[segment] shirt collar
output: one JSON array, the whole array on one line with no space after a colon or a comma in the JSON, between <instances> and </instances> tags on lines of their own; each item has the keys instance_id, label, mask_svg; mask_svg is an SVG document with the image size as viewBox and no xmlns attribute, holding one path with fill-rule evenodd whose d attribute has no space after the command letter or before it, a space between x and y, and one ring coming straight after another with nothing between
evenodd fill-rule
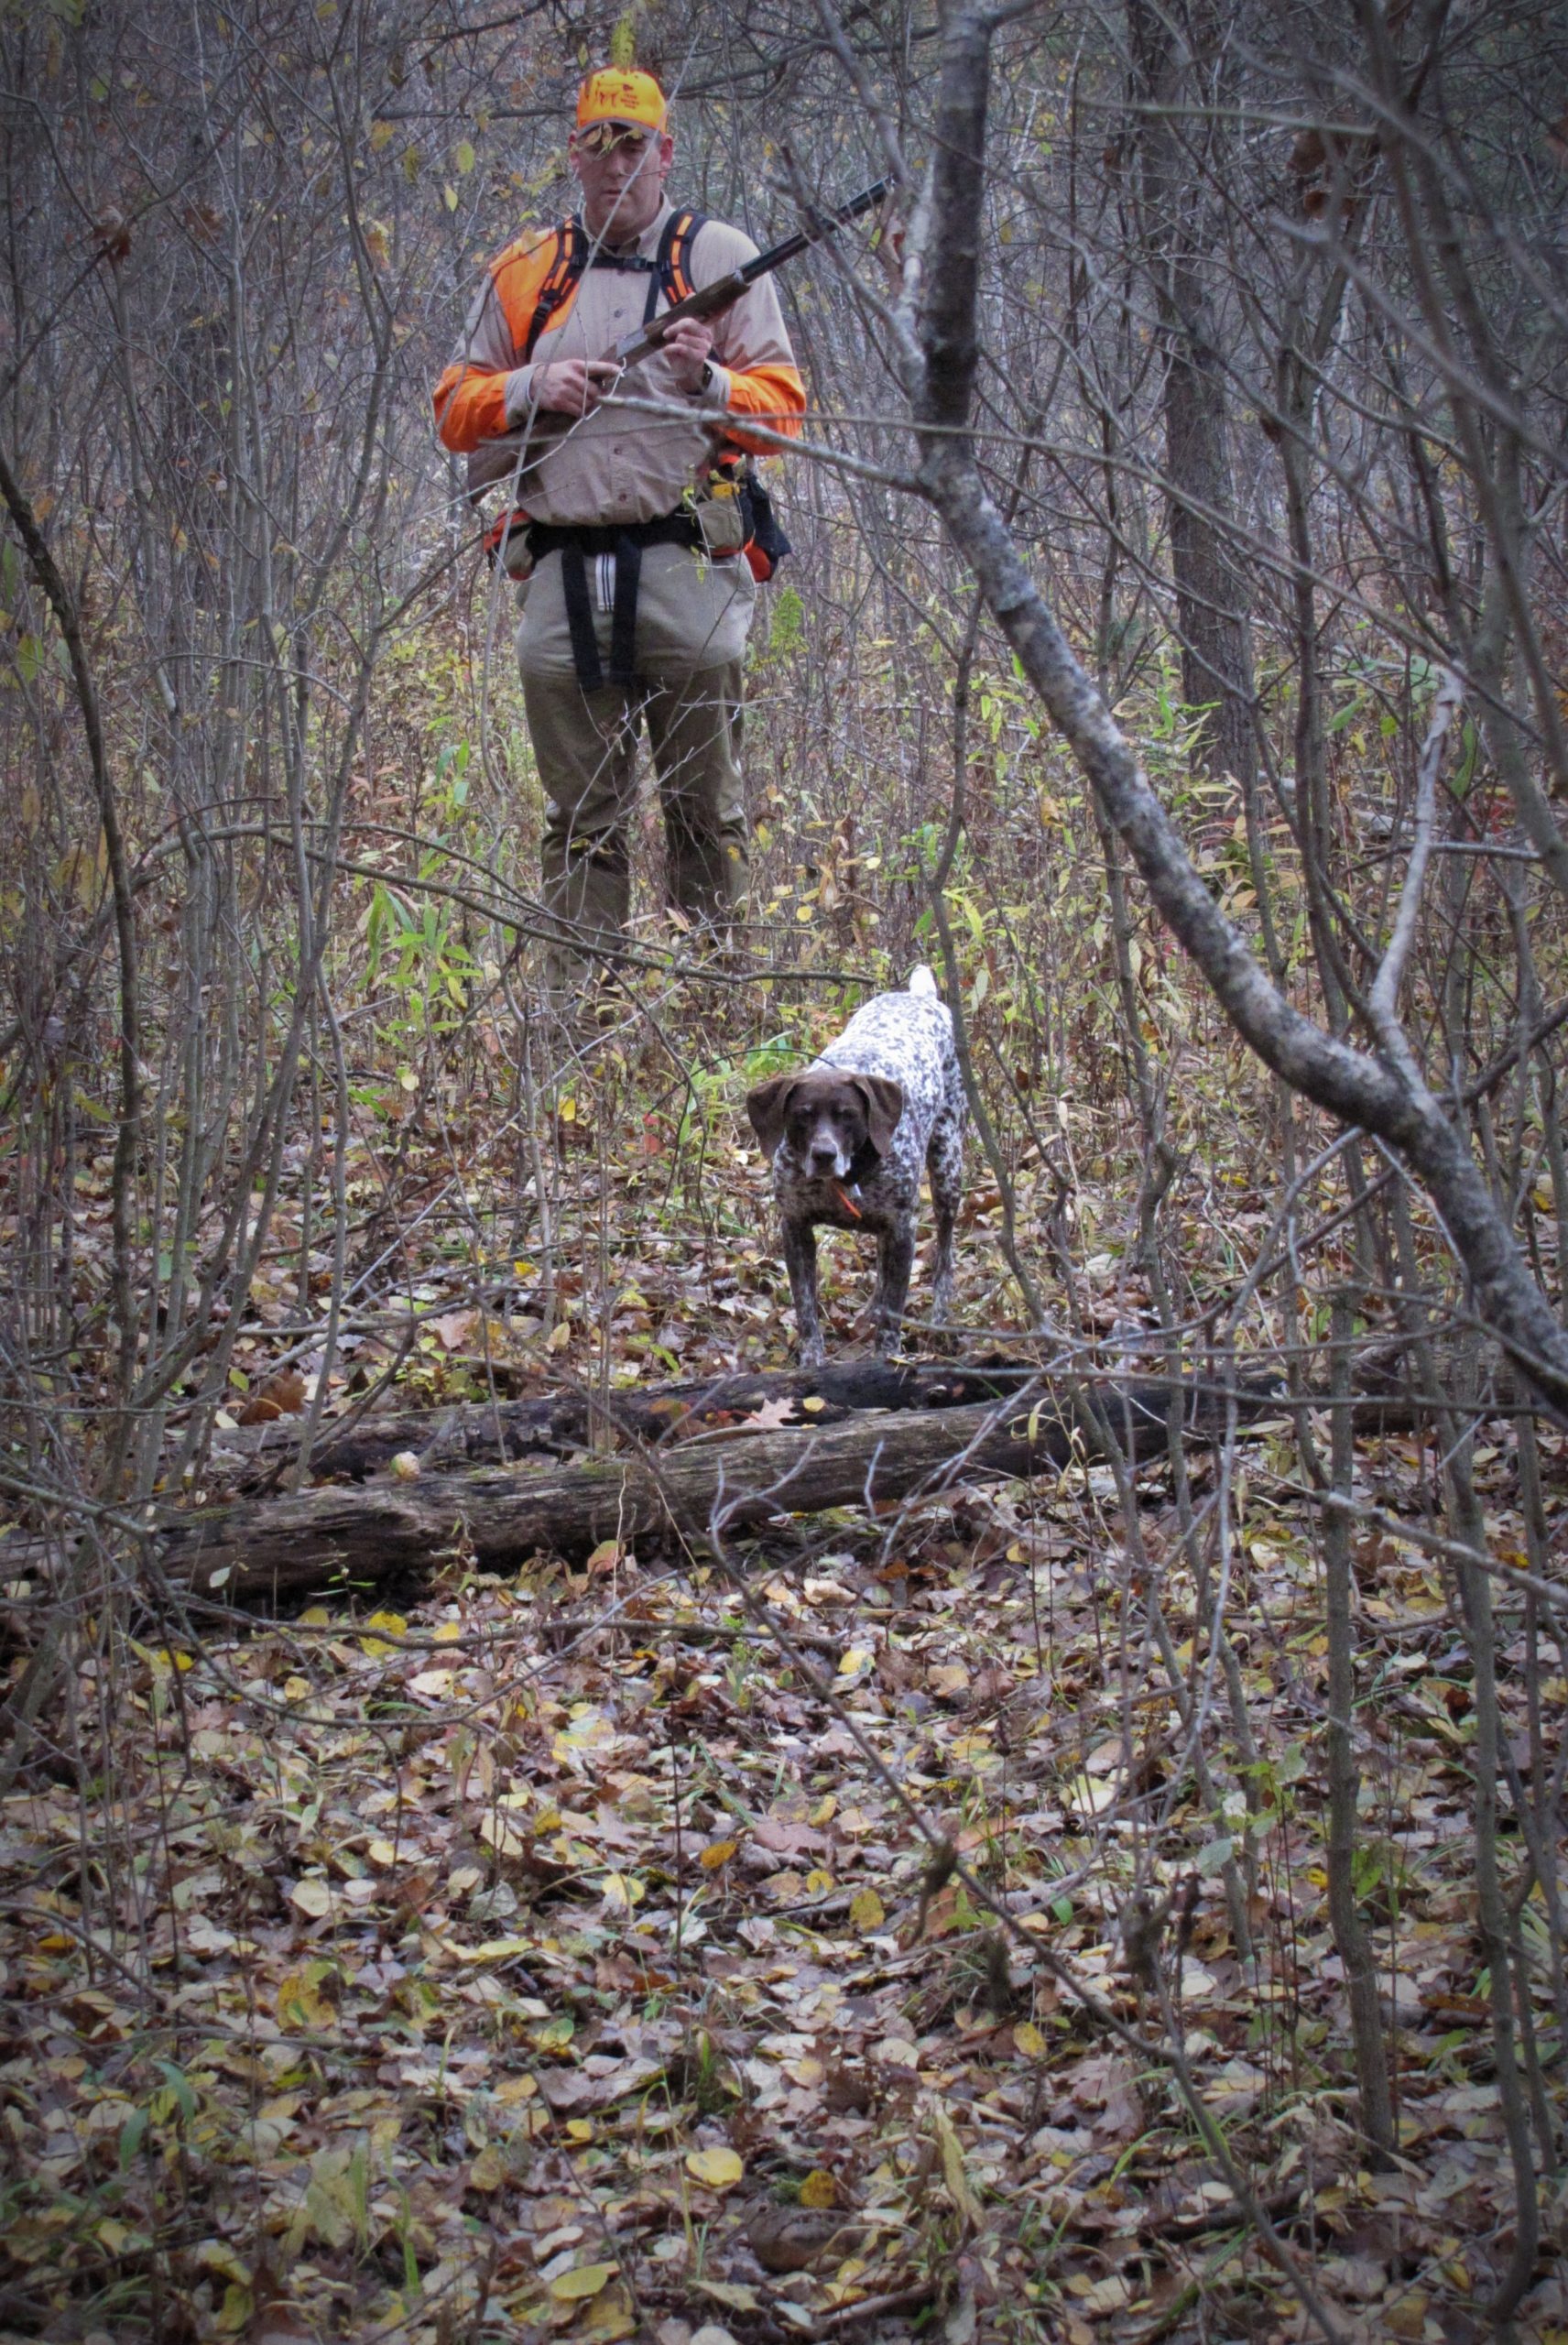
<instances>
[{"instance_id":1,"label":"shirt collar","mask_svg":"<svg viewBox=\"0 0 1568 2345\"><path fill-rule=\"evenodd\" d=\"M654 218L637 238L630 243L605 242L602 249L620 256L637 254L648 258L657 257L660 240L666 224L675 208L667 196Z\"/></svg>"}]
</instances>

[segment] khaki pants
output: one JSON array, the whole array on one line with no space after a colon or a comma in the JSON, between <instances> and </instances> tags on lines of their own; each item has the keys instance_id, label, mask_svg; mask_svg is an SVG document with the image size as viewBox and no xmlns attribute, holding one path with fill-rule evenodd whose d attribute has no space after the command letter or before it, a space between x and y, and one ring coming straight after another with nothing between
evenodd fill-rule
<instances>
[{"instance_id":1,"label":"khaki pants","mask_svg":"<svg viewBox=\"0 0 1568 2345\"><path fill-rule=\"evenodd\" d=\"M682 912L723 934L744 896L748 867L746 822L740 759L743 722L743 652L755 603L755 584L745 561L716 563L677 546L644 550L637 634L637 682L584 693L573 667L557 554L547 557L525 589L517 647L528 728L548 805L542 856L544 900L586 940L609 944L628 919L630 893L629 832L636 802L637 738L645 723L663 805L670 897ZM558 944L548 956L550 982L559 991L580 982L583 965L567 945ZM608 662L610 618L595 607L601 658Z\"/></svg>"}]
</instances>

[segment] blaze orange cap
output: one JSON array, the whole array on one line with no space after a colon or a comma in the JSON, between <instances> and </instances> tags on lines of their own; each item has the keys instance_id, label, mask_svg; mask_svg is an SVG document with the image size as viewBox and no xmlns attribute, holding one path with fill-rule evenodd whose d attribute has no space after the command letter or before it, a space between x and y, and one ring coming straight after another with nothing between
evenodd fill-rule
<instances>
[{"instance_id":1,"label":"blaze orange cap","mask_svg":"<svg viewBox=\"0 0 1568 2345\"><path fill-rule=\"evenodd\" d=\"M580 86L575 121L579 131L604 121L619 121L644 125L662 133L666 126L668 108L663 93L656 80L645 71L608 67L590 74Z\"/></svg>"}]
</instances>

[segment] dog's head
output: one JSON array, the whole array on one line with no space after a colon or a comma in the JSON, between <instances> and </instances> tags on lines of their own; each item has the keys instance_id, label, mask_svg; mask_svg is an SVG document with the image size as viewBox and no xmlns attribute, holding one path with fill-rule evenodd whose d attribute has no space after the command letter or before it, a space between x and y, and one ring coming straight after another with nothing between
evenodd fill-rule
<instances>
[{"instance_id":1,"label":"dog's head","mask_svg":"<svg viewBox=\"0 0 1568 2345\"><path fill-rule=\"evenodd\" d=\"M772 1160L782 1147L791 1168L807 1178L864 1181L887 1153L903 1110L903 1091L891 1078L855 1072L822 1069L775 1077L754 1089L746 1099L747 1112L763 1151Z\"/></svg>"}]
</instances>

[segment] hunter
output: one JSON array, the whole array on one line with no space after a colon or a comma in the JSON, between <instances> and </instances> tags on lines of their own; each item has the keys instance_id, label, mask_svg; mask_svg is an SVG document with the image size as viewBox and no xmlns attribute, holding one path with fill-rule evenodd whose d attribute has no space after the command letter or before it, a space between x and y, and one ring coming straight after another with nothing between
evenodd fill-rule
<instances>
[{"instance_id":1,"label":"hunter","mask_svg":"<svg viewBox=\"0 0 1568 2345\"><path fill-rule=\"evenodd\" d=\"M517 642L528 728L548 805L543 840L543 898L561 924L547 966L558 998L582 978L577 943L601 960L613 950L630 911L629 843L639 726L646 724L663 806L670 897L688 921L723 940L745 894L749 847L740 766L744 655L763 559L747 549L754 508L741 473L749 424L798 433L805 397L772 280L763 278L710 324L686 319L625 383L626 394L667 411L617 406L613 346L629 331L754 257L757 248L738 229L672 205L664 191L675 154L664 93L649 73L614 68L591 73L581 85L568 156L582 191L581 213L553 227L523 234L490 265L458 354L434 392L441 442L467 457L471 491L504 484L510 506L497 531L500 558L520 582Z\"/></svg>"}]
</instances>

